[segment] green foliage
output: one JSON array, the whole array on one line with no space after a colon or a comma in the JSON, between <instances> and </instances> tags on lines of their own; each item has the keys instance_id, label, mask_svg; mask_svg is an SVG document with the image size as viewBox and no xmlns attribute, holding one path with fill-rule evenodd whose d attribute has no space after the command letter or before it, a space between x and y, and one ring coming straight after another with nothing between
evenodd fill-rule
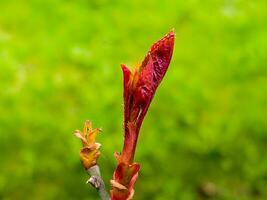
<instances>
[{"instance_id":1,"label":"green foliage","mask_svg":"<svg viewBox=\"0 0 267 200\"><path fill-rule=\"evenodd\" d=\"M157 200L174 199L188 200L205 199L208 194L212 199L235 200L267 199L267 124L266 120L267 106L267 23L266 0L255 1L235 0L198 1L194 0L184 1L120 1L96 0L92 1L80 0L24 0L0 0L0 7L0 146L0 199L98 199L96 192L85 184L87 177L79 160L80 141L72 136L73 130L82 128L85 119L90 119L96 127L103 127L103 133L97 138L102 145L100 165L107 184L116 165L113 152L122 150L122 75L119 64L124 63L132 66L141 61L151 43L163 36L170 28L175 27L177 38L173 60L165 78L151 106L142 128L137 149L136 161L142 164L140 175L136 187L136 199L153 199Z\"/></svg>"}]
</instances>

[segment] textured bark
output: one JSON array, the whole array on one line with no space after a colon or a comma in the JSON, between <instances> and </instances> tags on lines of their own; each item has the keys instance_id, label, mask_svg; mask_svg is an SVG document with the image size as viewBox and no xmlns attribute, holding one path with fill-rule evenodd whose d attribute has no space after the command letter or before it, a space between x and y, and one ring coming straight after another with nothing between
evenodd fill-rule
<instances>
[{"instance_id":1,"label":"textured bark","mask_svg":"<svg viewBox=\"0 0 267 200\"><path fill-rule=\"evenodd\" d=\"M98 165L94 165L96 166L93 166L89 169L86 171L92 176L88 179L87 183L89 183L98 191L99 195L102 200L110 200L109 194L107 192L105 188L105 185L103 179L102 181L100 170Z\"/></svg>"}]
</instances>

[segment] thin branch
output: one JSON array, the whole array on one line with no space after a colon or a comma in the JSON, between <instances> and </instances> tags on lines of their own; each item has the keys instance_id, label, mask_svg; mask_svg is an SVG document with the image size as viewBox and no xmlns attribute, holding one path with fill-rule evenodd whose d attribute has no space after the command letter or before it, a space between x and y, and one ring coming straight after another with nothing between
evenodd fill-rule
<instances>
[{"instance_id":1,"label":"thin branch","mask_svg":"<svg viewBox=\"0 0 267 200\"><path fill-rule=\"evenodd\" d=\"M105 188L105 186L104 182L101 177L100 170L98 165L94 165L94 166L88 169L87 171L91 176L87 181L86 183L90 183L98 192L101 199L102 200L110 200L109 194L107 192Z\"/></svg>"}]
</instances>

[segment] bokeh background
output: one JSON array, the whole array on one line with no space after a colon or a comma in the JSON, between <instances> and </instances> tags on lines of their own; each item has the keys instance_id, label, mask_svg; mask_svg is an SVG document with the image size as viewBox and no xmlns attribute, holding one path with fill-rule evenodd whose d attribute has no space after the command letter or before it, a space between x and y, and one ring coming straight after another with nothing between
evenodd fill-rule
<instances>
[{"instance_id":1,"label":"bokeh background","mask_svg":"<svg viewBox=\"0 0 267 200\"><path fill-rule=\"evenodd\" d=\"M184 200L207 199L238 200L267 200L267 22L266 1L228 0L185 1L139 0L132 1L86 0L0 0L0 7L0 198L5 200L32 199L44 200L51 199L98 199L97 192L84 183L88 177L79 161L80 141L71 134L76 129L82 129L84 120L90 119L95 127L103 127L103 133L97 138L102 145L102 155L99 161L107 186L116 164L113 153L122 149L122 76L120 64L124 63L133 66L141 61L151 44L171 29L175 28L177 38L172 62L163 82L159 88L142 127L136 154L136 161L143 164L136 187L135 200Z\"/></svg>"}]
</instances>

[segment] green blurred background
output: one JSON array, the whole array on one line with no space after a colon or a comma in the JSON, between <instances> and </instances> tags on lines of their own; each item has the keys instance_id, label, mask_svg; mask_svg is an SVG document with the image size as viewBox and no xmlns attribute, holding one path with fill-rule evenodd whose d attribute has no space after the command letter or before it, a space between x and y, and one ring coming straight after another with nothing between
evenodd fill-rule
<instances>
[{"instance_id":1,"label":"green blurred background","mask_svg":"<svg viewBox=\"0 0 267 200\"><path fill-rule=\"evenodd\" d=\"M107 185L116 164L113 153L122 149L122 76L120 64L124 63L133 66L142 60L150 45L171 29L175 27L177 38L172 62L163 82L159 88L142 127L136 154L136 161L142 165L136 188L135 200L178 200L213 199L234 200L267 199L267 23L267 1L225 0L150 1L66 0L0 0L0 178L0 198L5 200L14 199L98 199L97 192L85 184L88 176L85 172L79 160L80 141L71 134L76 129L82 129L84 120L90 119L95 127L103 127L103 133L97 138L102 145L102 155L99 161Z\"/></svg>"}]
</instances>

